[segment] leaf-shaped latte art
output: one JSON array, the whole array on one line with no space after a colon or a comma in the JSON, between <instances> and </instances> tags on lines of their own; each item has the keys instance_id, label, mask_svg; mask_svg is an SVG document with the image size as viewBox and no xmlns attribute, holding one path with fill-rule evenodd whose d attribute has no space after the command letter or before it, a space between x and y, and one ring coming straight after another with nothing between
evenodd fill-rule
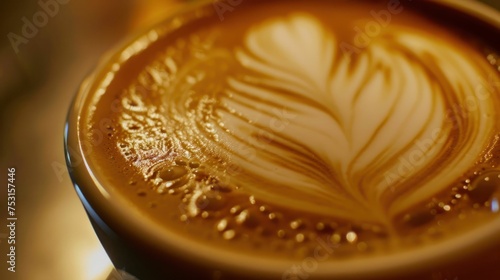
<instances>
[{"instance_id":1,"label":"leaf-shaped latte art","mask_svg":"<svg viewBox=\"0 0 500 280\"><path fill-rule=\"evenodd\" d=\"M262 202L349 221L381 223L391 228L394 217L445 190L473 168L494 137L497 124L491 117L498 102L487 80L492 71L476 52L472 51L456 38L435 38L421 30L416 30L393 23L356 55L347 56L340 47L345 38L311 15L299 13L265 21L249 29L243 37L243 43L230 50L216 47L217 33L199 47L202 51L190 56L177 58L184 63L178 65L169 57L148 68L139 79L139 84L155 84L146 91L160 94L164 104L158 111L154 107L124 115L121 121L125 129L144 123L142 133L132 133L124 156L132 160L148 179L154 177L159 162L172 164L177 157L195 158L206 165L216 180L225 180ZM184 196L190 216L197 216L200 210L193 206L206 186L196 180ZM130 87L124 106L141 104L140 88ZM157 122L164 126L164 132L155 127Z\"/></svg>"},{"instance_id":2,"label":"leaf-shaped latte art","mask_svg":"<svg viewBox=\"0 0 500 280\"><path fill-rule=\"evenodd\" d=\"M245 46L236 50L237 61L245 68L242 74L227 78L227 97L223 102L231 109L222 114L223 123L229 132L221 135L222 146L229 151L231 162L243 169L238 178L247 191L266 201L348 219L377 221L388 223L393 215L429 197L446 188L473 166L491 137L493 124L482 116L493 111L492 104L477 94L476 88L483 83L481 76L487 70L475 64L472 59L434 38L429 38L416 31L395 27L375 40L356 57L346 57L339 48L340 43L333 32L325 28L319 21L308 15L295 14L288 17L268 21L250 30L245 38ZM458 116L457 107L461 104L473 104L473 108L463 116Z\"/></svg>"}]
</instances>

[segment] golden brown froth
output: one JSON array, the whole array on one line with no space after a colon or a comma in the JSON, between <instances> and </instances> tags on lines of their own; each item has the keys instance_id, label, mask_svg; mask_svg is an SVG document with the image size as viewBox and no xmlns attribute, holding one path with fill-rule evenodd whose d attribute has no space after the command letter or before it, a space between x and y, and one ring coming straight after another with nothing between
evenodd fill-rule
<instances>
[{"instance_id":1,"label":"golden brown froth","mask_svg":"<svg viewBox=\"0 0 500 280\"><path fill-rule=\"evenodd\" d=\"M444 233L457 232L496 215L500 197L497 142L499 130L497 110L500 105L500 75L482 45L470 44L460 36L407 10L378 32L367 45L349 53L343 48L355 35L354 28L370 21L369 9L379 7L343 3L343 12L321 9L328 4L313 2L306 10L299 10L296 3L279 9L246 8L239 12L238 20L206 25L198 31L169 41L161 52L151 55L142 71L123 83L117 94L118 110L110 115L115 130L104 145L106 157L117 157L118 166L129 166L125 181L133 181L132 186L118 187L157 221L182 232L182 224L217 243L252 248L271 240L273 245L257 250L269 253L295 250L296 255L307 255L319 238L339 245L338 254L397 247L414 240L417 235L424 241ZM98 104L95 117L106 113L107 104ZM103 157L102 166L110 165L109 160ZM120 173L111 167L109 174ZM91 126L99 125L98 116Z\"/></svg>"}]
</instances>

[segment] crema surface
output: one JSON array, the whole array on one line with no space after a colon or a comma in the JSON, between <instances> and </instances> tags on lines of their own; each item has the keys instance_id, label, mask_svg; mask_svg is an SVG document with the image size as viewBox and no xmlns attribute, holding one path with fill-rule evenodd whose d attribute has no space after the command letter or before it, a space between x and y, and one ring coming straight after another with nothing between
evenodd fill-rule
<instances>
[{"instance_id":1,"label":"crema surface","mask_svg":"<svg viewBox=\"0 0 500 280\"><path fill-rule=\"evenodd\" d=\"M98 90L86 132L95 144L97 131L105 130L107 136L95 146L94 158L117 188L149 217L169 230L185 234L200 242L208 241L223 248L294 258L305 256L322 240L339 245L335 255L359 255L398 250L460 234L477 225L498 217L500 194L500 173L498 155L500 92L499 58L494 48L472 34L441 25L404 5L397 11L376 3L334 1L270 2L238 6L221 21L215 11L209 11L203 23L191 25L162 41L162 32L154 30L122 53L123 62L112 66L114 73L103 80L115 79Z\"/></svg>"}]
</instances>

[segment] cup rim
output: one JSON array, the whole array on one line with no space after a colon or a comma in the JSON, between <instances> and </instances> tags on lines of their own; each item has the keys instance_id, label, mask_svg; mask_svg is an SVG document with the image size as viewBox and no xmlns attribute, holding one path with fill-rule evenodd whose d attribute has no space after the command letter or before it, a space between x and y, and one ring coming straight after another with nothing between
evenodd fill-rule
<instances>
[{"instance_id":1,"label":"cup rim","mask_svg":"<svg viewBox=\"0 0 500 280\"><path fill-rule=\"evenodd\" d=\"M132 203L116 190L104 187L106 180L99 172L99 167L93 164L86 152L84 138L81 134L81 122L85 119L82 115L91 99L95 98L96 91L103 82L106 73L117 71L112 68L113 62L123 63L125 51L131 56L139 55L143 49L139 48L130 48L137 42L150 43L154 41L151 34L147 32L113 50L107 54L93 73L83 83L74 99L68 114L64 135L65 156L73 183L85 207L93 218L101 221L101 225L110 232L119 232L151 248L155 248L160 252L169 252L188 262L209 267L222 267L236 274L254 273L257 267L262 275L281 278L292 266L301 263L295 260L283 260L243 255L228 251L222 251L201 241L195 241L175 233L166 231L162 226L148 219L135 208L131 211ZM342 277L364 278L370 276L399 274L403 272L416 271L459 259L463 256L483 250L492 244L500 242L500 219L496 219L489 223L481 225L467 233L444 240L432 245L389 254L366 258L362 257L350 260L332 259L319 264L314 276L319 278ZM462 0L429 0L447 8L454 9L464 14L469 15L500 30L500 12L479 2ZM204 15L196 11L207 7L212 1L205 0L188 6L151 29L156 31L160 37L182 27L182 23L198 19ZM148 229L142 231L140 235L133 234L137 228ZM80 164L75 164L75 158L81 158Z\"/></svg>"}]
</instances>

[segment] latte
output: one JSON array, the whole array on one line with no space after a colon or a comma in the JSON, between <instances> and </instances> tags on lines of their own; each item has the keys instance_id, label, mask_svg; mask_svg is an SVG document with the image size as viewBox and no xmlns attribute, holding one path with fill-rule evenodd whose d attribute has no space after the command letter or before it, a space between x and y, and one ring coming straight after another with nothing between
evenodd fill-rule
<instances>
[{"instance_id":1,"label":"latte","mask_svg":"<svg viewBox=\"0 0 500 280\"><path fill-rule=\"evenodd\" d=\"M370 258L435 244L466 234L473 229L499 218L500 206L500 119L497 112L500 107L500 55L491 40L475 32L423 12L438 7L431 3L352 1L250 1L234 8L221 20L213 6L200 9L193 20L178 20L154 29L120 52L89 91L88 108L80 123L81 134L93 145L89 159L106 182L105 186L125 197L133 208L168 232L233 254L290 260L300 260L315 253L319 243L333 250L327 262L359 258Z\"/></svg>"}]
</instances>

